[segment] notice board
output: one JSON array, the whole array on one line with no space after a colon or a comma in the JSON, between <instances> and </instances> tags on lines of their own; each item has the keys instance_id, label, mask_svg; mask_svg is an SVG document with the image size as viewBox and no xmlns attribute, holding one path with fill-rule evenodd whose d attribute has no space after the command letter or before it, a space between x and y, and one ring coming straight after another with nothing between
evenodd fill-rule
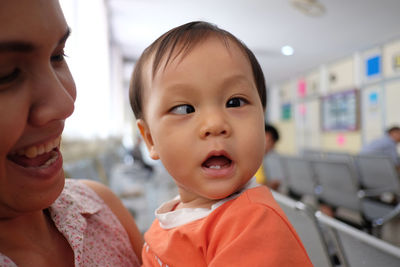
<instances>
[{"instance_id":1,"label":"notice board","mask_svg":"<svg viewBox=\"0 0 400 267\"><path fill-rule=\"evenodd\" d=\"M321 127L323 131L354 131L358 130L359 126L359 101L358 90L355 89L346 91L333 93L328 95L321 98L322 106Z\"/></svg>"}]
</instances>

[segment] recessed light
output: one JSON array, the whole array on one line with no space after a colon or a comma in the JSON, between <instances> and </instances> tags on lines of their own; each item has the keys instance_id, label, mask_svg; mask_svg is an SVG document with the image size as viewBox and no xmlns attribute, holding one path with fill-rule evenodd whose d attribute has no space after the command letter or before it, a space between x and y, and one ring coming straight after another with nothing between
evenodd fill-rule
<instances>
[{"instance_id":1,"label":"recessed light","mask_svg":"<svg viewBox=\"0 0 400 267\"><path fill-rule=\"evenodd\" d=\"M283 46L281 49L281 53L286 56L290 56L294 54L294 50L291 46L287 45Z\"/></svg>"},{"instance_id":2,"label":"recessed light","mask_svg":"<svg viewBox=\"0 0 400 267\"><path fill-rule=\"evenodd\" d=\"M292 0L291 3L294 7L304 14L308 16L315 17L321 16L326 12L325 7L324 5L317 0Z\"/></svg>"}]
</instances>

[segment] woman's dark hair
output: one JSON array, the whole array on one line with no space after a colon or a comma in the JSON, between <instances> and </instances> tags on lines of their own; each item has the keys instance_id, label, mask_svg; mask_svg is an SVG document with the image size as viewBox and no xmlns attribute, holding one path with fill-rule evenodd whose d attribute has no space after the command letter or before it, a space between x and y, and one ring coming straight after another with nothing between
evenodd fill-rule
<instances>
[{"instance_id":1,"label":"woman's dark hair","mask_svg":"<svg viewBox=\"0 0 400 267\"><path fill-rule=\"evenodd\" d=\"M224 42L226 46L229 46L229 40L237 44L248 58L250 62L255 82L264 110L266 106L266 86L263 72L255 56L247 46L233 35L225 30L219 28L215 25L204 21L195 21L177 27L172 29L161 36L148 47L144 51L136 63L131 79L129 93L130 103L136 119L143 119L143 91L145 86L143 82L143 69L145 64L151 64L152 74L152 79L161 66L165 69L169 62L180 55L186 56L195 46L211 36L219 37ZM166 59L164 65L160 66L162 59ZM148 61L152 58L152 62Z\"/></svg>"}]
</instances>

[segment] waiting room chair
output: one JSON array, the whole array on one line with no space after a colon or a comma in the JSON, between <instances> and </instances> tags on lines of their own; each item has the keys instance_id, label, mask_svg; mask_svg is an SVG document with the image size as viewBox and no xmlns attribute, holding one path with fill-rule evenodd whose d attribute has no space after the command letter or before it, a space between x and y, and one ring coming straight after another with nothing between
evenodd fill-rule
<instances>
[{"instance_id":1,"label":"waiting room chair","mask_svg":"<svg viewBox=\"0 0 400 267\"><path fill-rule=\"evenodd\" d=\"M342 222L331 217L327 216L318 211L315 215L318 221L323 225L329 228L334 234L341 256L342 266L351 267L375 267L379 266L390 267L400 267L400 248L392 245Z\"/></svg>"},{"instance_id":2,"label":"waiting room chair","mask_svg":"<svg viewBox=\"0 0 400 267\"><path fill-rule=\"evenodd\" d=\"M315 179L314 174L311 168L311 164L309 160L302 158L294 156L282 156L281 158L284 165L284 169L285 175L287 181L289 192L300 198L303 196L311 196L313 197L318 194L318 185Z\"/></svg>"},{"instance_id":3,"label":"waiting room chair","mask_svg":"<svg viewBox=\"0 0 400 267\"><path fill-rule=\"evenodd\" d=\"M323 160L312 160L312 166L318 183L321 187L321 191L319 195L320 200L334 208L343 208L355 212L361 217L362 221L353 221L342 217L340 218L359 227L366 229L378 236L380 235L380 228L388 219L394 217L393 213L398 214L400 208L393 209L393 207L387 204L376 201L365 197L365 192L360 186L359 179L350 164L341 161Z\"/></svg>"},{"instance_id":4,"label":"waiting room chair","mask_svg":"<svg viewBox=\"0 0 400 267\"><path fill-rule=\"evenodd\" d=\"M325 159L332 160L340 161L349 162L352 160L353 160L353 156L348 153L344 152L326 151L325 153L324 151L324 156L323 156Z\"/></svg>"},{"instance_id":5,"label":"waiting room chair","mask_svg":"<svg viewBox=\"0 0 400 267\"><path fill-rule=\"evenodd\" d=\"M361 182L366 189L374 190L378 193L391 192L399 194L400 190L400 178L398 173L393 162L389 157L374 155L357 155L355 158L358 169L360 174Z\"/></svg>"},{"instance_id":6,"label":"waiting room chair","mask_svg":"<svg viewBox=\"0 0 400 267\"><path fill-rule=\"evenodd\" d=\"M317 223L313 210L301 202L296 201L278 192L272 191L272 193L275 199L285 213L289 220L292 224L303 243L304 246L314 266L323 267L330 267L334 266L329 255L327 244L323 238L323 234Z\"/></svg>"},{"instance_id":7,"label":"waiting room chair","mask_svg":"<svg viewBox=\"0 0 400 267\"><path fill-rule=\"evenodd\" d=\"M314 159L312 158L318 159L323 158L324 154L324 152L320 150L312 149L302 149L300 152L300 156L303 157L310 159Z\"/></svg>"},{"instance_id":8,"label":"waiting room chair","mask_svg":"<svg viewBox=\"0 0 400 267\"><path fill-rule=\"evenodd\" d=\"M357 179L350 166L347 162L321 159L319 160L311 160L311 166L314 172L317 181L321 188L320 190L319 197L322 201L334 207L342 207L359 212L361 209L361 204L358 196L359 186Z\"/></svg>"},{"instance_id":9,"label":"waiting room chair","mask_svg":"<svg viewBox=\"0 0 400 267\"><path fill-rule=\"evenodd\" d=\"M392 160L388 157L376 155L359 155L355 157L360 176L360 182L363 187L363 197L378 197L384 194L391 194L393 197L395 206L388 206L388 209L381 219L372 222L377 225L381 225L392 219L400 214L400 178L398 173Z\"/></svg>"}]
</instances>

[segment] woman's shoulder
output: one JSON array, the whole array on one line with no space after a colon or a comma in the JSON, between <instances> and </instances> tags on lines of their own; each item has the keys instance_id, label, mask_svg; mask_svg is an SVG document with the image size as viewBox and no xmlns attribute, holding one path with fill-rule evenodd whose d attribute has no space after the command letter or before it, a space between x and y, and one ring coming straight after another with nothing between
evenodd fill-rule
<instances>
[{"instance_id":1,"label":"woman's shoulder","mask_svg":"<svg viewBox=\"0 0 400 267\"><path fill-rule=\"evenodd\" d=\"M131 242L133 248L135 252L139 259L141 259L141 250L144 242L141 234L132 216L123 204L121 200L114 194L110 188L103 184L92 180L79 180L83 185L88 187L100 197L118 219L121 224L126 231Z\"/></svg>"},{"instance_id":2,"label":"woman's shoulder","mask_svg":"<svg viewBox=\"0 0 400 267\"><path fill-rule=\"evenodd\" d=\"M56 200L51 206L51 210L58 213L74 209L82 213L94 213L101 209L104 205L104 203L97 193L80 180L76 179L66 179L65 182L64 189Z\"/></svg>"},{"instance_id":3,"label":"woman's shoulder","mask_svg":"<svg viewBox=\"0 0 400 267\"><path fill-rule=\"evenodd\" d=\"M76 201L87 205L86 201L90 201L95 202L101 205L107 204L112 211L116 201L120 205L120 201L116 195L112 192L110 188L103 184L99 182L91 180L77 179L66 179L64 189L60 197L68 197L72 198Z\"/></svg>"}]
</instances>

